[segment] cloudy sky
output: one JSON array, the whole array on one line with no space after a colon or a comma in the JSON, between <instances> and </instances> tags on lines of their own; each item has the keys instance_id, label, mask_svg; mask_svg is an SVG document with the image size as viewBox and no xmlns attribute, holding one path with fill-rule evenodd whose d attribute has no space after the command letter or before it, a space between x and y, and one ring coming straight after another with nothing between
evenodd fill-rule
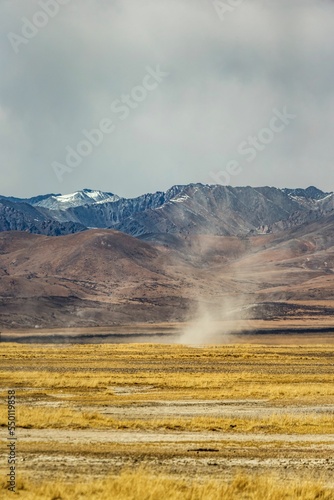
<instances>
[{"instance_id":1,"label":"cloudy sky","mask_svg":"<svg viewBox=\"0 0 334 500\"><path fill-rule=\"evenodd\" d=\"M164 190L172 185L194 182L240 185L308 186L312 184L326 190L334 190L334 1L324 0L119 0L0 0L1 43L0 48L0 142L1 176L0 193L4 195L29 196L47 192L66 193L86 187L111 191L123 196L135 196L149 191ZM101 127L104 131L89 133Z\"/></svg>"}]
</instances>

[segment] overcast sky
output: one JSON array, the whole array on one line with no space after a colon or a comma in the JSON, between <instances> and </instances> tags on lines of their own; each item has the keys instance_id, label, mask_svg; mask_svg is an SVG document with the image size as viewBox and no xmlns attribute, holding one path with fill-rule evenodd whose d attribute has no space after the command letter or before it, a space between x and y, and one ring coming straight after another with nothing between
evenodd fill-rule
<instances>
[{"instance_id":1,"label":"overcast sky","mask_svg":"<svg viewBox=\"0 0 334 500\"><path fill-rule=\"evenodd\" d=\"M0 90L1 172L0 195L28 196L52 192L65 194L86 187L114 192L122 196L135 196L149 191L164 190L175 184L195 182L240 185L290 187L315 185L325 190L334 190L334 2L327 0L230 0L215 3L210 0L0 0L1 45L0 50ZM100 145L81 143L87 139L83 132L98 128L102 122L106 131L90 138ZM79 145L80 156L66 161L68 147L77 150ZM277 118L284 110L291 118ZM159 66L160 76L152 76Z\"/></svg>"}]
</instances>

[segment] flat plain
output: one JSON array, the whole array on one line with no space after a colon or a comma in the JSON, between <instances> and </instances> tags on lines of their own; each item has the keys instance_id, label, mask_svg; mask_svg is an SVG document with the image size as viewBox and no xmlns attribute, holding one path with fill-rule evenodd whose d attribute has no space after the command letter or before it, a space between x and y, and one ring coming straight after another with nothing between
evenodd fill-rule
<instances>
[{"instance_id":1,"label":"flat plain","mask_svg":"<svg viewBox=\"0 0 334 500\"><path fill-rule=\"evenodd\" d=\"M0 492L2 498L14 498L6 489L7 457L6 447L7 427L6 393L8 389L15 389L17 398L18 475L17 480L17 497L31 499L77 499L81 498L150 499L295 499L334 499L334 347L329 337L314 336L309 343L301 335L283 346L285 336L275 340L282 345L239 343L235 344L196 346L157 343L107 344L24 344L2 343L0 368L2 404L0 408L1 442L1 473Z\"/></svg>"}]
</instances>

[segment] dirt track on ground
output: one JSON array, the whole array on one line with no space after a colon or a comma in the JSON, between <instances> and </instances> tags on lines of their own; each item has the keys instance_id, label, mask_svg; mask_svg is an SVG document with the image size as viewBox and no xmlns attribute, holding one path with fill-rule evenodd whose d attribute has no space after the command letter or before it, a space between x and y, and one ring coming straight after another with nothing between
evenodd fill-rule
<instances>
[{"instance_id":1,"label":"dirt track on ground","mask_svg":"<svg viewBox=\"0 0 334 500\"><path fill-rule=\"evenodd\" d=\"M334 449L334 434L319 435L315 434L278 434L236 433L198 432L175 431L171 432L161 431L147 431L101 430L94 429L90 430L40 429L20 430L19 437L21 441L32 442L37 442L78 443L158 443L164 442L169 443L176 443L180 442L191 443L203 442L212 443L223 443L232 441L242 443L246 442L287 443L295 443L322 444L331 445Z\"/></svg>"}]
</instances>

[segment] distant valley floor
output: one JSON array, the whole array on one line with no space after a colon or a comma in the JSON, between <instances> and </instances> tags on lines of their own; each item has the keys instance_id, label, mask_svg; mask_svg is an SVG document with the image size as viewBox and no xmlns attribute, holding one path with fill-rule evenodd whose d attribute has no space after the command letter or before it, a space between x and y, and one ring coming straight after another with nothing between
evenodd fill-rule
<instances>
[{"instance_id":1,"label":"distant valley floor","mask_svg":"<svg viewBox=\"0 0 334 500\"><path fill-rule=\"evenodd\" d=\"M270 320L254 320L220 321L210 323L208 335L203 324L203 335L198 336L198 327L195 322L153 323L135 323L124 325L115 325L108 327L62 328L47 329L30 329L2 330L0 342L69 344L75 343L92 344L148 343L179 344L197 345L202 344L265 344L269 345L290 344L334 344L334 320L330 317L309 318ZM192 337L192 327L195 331Z\"/></svg>"}]
</instances>

